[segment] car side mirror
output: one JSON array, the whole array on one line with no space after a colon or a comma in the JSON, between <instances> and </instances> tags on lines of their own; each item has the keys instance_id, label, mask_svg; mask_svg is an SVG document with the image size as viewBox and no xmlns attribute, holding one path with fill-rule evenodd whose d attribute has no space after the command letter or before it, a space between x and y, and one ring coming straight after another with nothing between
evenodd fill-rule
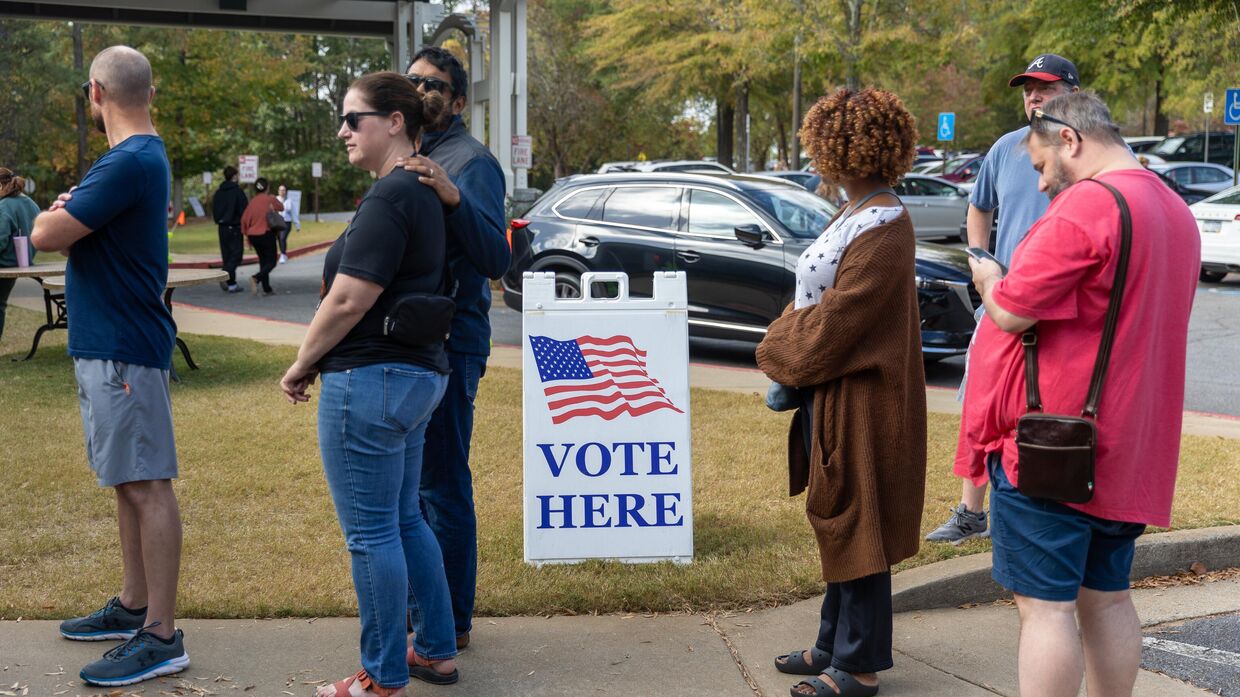
<instances>
[{"instance_id":1,"label":"car side mirror","mask_svg":"<svg viewBox=\"0 0 1240 697\"><path fill-rule=\"evenodd\" d=\"M763 246L768 239L766 235L759 225L755 224L747 224L734 227L734 233L736 238L743 243L755 249Z\"/></svg>"}]
</instances>

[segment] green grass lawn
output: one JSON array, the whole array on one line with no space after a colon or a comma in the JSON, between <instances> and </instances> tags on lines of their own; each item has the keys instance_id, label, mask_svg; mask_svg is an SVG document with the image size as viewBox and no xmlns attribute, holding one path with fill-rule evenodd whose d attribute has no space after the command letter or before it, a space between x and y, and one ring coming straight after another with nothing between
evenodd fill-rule
<instances>
[{"instance_id":1,"label":"green grass lawn","mask_svg":"<svg viewBox=\"0 0 1240 697\"><path fill-rule=\"evenodd\" d=\"M479 615L740 609L785 603L821 593L818 556L803 510L804 498L787 498L784 452L787 416L767 411L755 395L693 390L695 559L691 565L594 562L537 569L522 563L520 374L493 366L480 385L473 456L480 541ZM201 370L188 371L178 353L174 359L184 382L172 387L181 476L176 484L186 528L179 611L189 617L331 616L356 613L347 556L324 481L315 437L315 402L294 407L283 400L276 381L294 357L295 349L214 337L188 336ZM34 360L16 364L8 359L24 354L37 322L35 313L13 308L0 347L0 412L6 416L0 446L0 618L58 618L91 610L119 589L119 557L112 493L97 487L85 461L71 362L64 354L64 331L48 335ZM1185 436L1175 518L1178 528L1240 523L1240 441ZM959 419L946 415L930 415L929 469L923 533L938 525L959 498L959 481L948 473ZM988 549L988 541L975 541L962 546L926 545L900 569Z\"/></svg>"},{"instance_id":2,"label":"green grass lawn","mask_svg":"<svg viewBox=\"0 0 1240 697\"><path fill-rule=\"evenodd\" d=\"M170 239L170 252L177 254L219 254L218 227L210 221L192 223L175 228ZM302 220L301 230L293 229L288 238L288 244L291 249L329 240L333 240L340 235L346 224L342 222L317 222ZM246 254L252 253L247 244Z\"/></svg>"}]
</instances>

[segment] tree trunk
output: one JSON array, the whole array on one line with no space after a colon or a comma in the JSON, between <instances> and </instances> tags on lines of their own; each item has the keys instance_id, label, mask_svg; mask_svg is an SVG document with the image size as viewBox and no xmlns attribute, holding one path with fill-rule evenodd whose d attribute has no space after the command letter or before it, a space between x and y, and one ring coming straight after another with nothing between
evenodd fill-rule
<instances>
[{"instance_id":1,"label":"tree trunk","mask_svg":"<svg viewBox=\"0 0 1240 697\"><path fill-rule=\"evenodd\" d=\"M179 216L183 209L182 205L184 190L184 178L177 173L173 178L171 214L174 219Z\"/></svg>"},{"instance_id":2,"label":"tree trunk","mask_svg":"<svg viewBox=\"0 0 1240 697\"><path fill-rule=\"evenodd\" d=\"M794 169L790 164L789 151L787 145L787 130L783 121L776 115L775 119L777 131L776 144L776 158L783 168Z\"/></svg>"},{"instance_id":3,"label":"tree trunk","mask_svg":"<svg viewBox=\"0 0 1240 697\"><path fill-rule=\"evenodd\" d=\"M855 91L860 89L860 74L859 70L861 35L861 11L863 0L845 0L847 15L847 35L843 57L846 68L846 85L848 89Z\"/></svg>"},{"instance_id":4,"label":"tree trunk","mask_svg":"<svg viewBox=\"0 0 1240 697\"><path fill-rule=\"evenodd\" d=\"M730 104L720 99L717 103L717 121L716 125L717 137L716 149L718 162L728 167L733 167L733 161L734 107Z\"/></svg>"},{"instance_id":5,"label":"tree trunk","mask_svg":"<svg viewBox=\"0 0 1240 697\"><path fill-rule=\"evenodd\" d=\"M1164 85L1163 80L1159 79L1155 81L1154 92L1154 134L1159 135L1167 135L1170 129L1170 124L1169 117L1163 112L1164 94L1163 89Z\"/></svg>"},{"instance_id":6,"label":"tree trunk","mask_svg":"<svg viewBox=\"0 0 1240 697\"><path fill-rule=\"evenodd\" d=\"M798 30L794 51L794 61L791 136L789 168L795 170L800 169L800 144L799 133L802 117L802 79L800 59L800 50L801 34ZM785 141L781 130L780 143Z\"/></svg>"},{"instance_id":7,"label":"tree trunk","mask_svg":"<svg viewBox=\"0 0 1240 697\"><path fill-rule=\"evenodd\" d=\"M77 181L83 181L89 166L88 157L88 136L87 107L84 95L79 90L75 95L75 115L77 134ZM81 24L74 21L72 34L74 70L76 75L81 75L84 68L83 43Z\"/></svg>"},{"instance_id":8,"label":"tree trunk","mask_svg":"<svg viewBox=\"0 0 1240 697\"><path fill-rule=\"evenodd\" d=\"M751 172L749 146L749 124L748 91L747 86L743 86L738 89L737 97L736 120L737 159L739 163L736 169L741 172Z\"/></svg>"}]
</instances>

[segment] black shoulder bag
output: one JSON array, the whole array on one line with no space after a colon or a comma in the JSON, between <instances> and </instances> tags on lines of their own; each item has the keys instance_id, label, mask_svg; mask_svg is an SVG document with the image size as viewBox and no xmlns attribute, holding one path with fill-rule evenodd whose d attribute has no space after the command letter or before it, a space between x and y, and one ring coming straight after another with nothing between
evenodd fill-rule
<instances>
[{"instance_id":1,"label":"black shoulder bag","mask_svg":"<svg viewBox=\"0 0 1240 697\"><path fill-rule=\"evenodd\" d=\"M445 257L441 286L442 293L408 293L400 296L392 304L383 320L383 334L406 346L419 347L445 341L449 338L450 329L456 306L457 283L451 274L450 265Z\"/></svg>"},{"instance_id":2,"label":"black shoulder bag","mask_svg":"<svg viewBox=\"0 0 1240 697\"><path fill-rule=\"evenodd\" d=\"M1026 496L1070 503L1087 503L1094 495L1097 434L1096 421L1102 388L1109 361L1124 289L1131 245L1131 216L1124 197L1112 186L1096 180L1089 179L1107 188L1116 199L1121 218L1121 237L1118 261L1099 349L1090 383L1086 402L1080 417L1043 413L1038 382L1036 326L1023 334L1021 340L1024 347L1026 387L1028 412L1018 420L1016 434L1019 467L1018 490Z\"/></svg>"}]
</instances>

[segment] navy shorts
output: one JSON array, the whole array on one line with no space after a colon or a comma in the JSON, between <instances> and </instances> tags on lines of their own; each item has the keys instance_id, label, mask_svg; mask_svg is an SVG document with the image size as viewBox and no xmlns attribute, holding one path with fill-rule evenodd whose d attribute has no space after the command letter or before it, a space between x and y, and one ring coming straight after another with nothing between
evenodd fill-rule
<instances>
[{"instance_id":1,"label":"navy shorts","mask_svg":"<svg viewBox=\"0 0 1240 697\"><path fill-rule=\"evenodd\" d=\"M991 487L990 521L993 550L992 576L996 582L1017 594L1048 601L1074 601L1081 587L1106 592L1127 590L1136 541L1146 527L1142 524L1107 520L1083 513L1051 500L1030 498L1020 493L1008 480L997 455L991 455L988 464Z\"/></svg>"}]
</instances>

